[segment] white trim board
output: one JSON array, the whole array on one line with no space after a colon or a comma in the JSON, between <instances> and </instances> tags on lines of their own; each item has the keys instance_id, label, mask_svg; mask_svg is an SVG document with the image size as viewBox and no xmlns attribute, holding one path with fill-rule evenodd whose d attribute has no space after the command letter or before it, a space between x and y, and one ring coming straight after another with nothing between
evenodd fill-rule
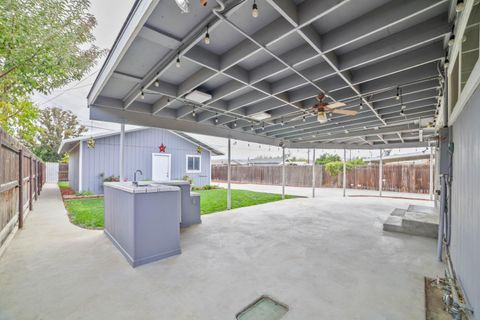
<instances>
[{"instance_id":1,"label":"white trim board","mask_svg":"<svg viewBox=\"0 0 480 320\"><path fill-rule=\"evenodd\" d=\"M474 93L476 89L480 86L480 57L471 73L469 78L466 83L463 90L460 95L448 119L448 126L452 126L459 116L464 109L469 100Z\"/></svg>"}]
</instances>

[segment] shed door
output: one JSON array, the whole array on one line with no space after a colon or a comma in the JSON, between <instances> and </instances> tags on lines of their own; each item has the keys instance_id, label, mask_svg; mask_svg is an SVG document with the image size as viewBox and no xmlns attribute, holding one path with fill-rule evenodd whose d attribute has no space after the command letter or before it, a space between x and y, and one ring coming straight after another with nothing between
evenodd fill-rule
<instances>
[{"instance_id":1,"label":"shed door","mask_svg":"<svg viewBox=\"0 0 480 320\"><path fill-rule=\"evenodd\" d=\"M160 182L163 181L170 181L171 173L170 175L171 167L171 155L163 153L153 153L152 156L152 180Z\"/></svg>"}]
</instances>

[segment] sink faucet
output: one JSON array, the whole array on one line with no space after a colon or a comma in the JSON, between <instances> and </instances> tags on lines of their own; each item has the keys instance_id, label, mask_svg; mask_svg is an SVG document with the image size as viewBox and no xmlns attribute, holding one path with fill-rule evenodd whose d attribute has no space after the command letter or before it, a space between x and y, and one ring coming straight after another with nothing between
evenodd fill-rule
<instances>
[{"instance_id":1,"label":"sink faucet","mask_svg":"<svg viewBox=\"0 0 480 320\"><path fill-rule=\"evenodd\" d=\"M138 186L137 175L137 173L141 173L139 174L143 176L143 172L140 170L136 170L134 174L134 179L133 184L136 186Z\"/></svg>"}]
</instances>

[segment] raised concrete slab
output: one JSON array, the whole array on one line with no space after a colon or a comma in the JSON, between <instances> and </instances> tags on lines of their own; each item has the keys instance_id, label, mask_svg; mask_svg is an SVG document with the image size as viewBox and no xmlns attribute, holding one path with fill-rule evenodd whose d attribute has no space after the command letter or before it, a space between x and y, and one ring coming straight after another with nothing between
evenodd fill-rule
<instances>
[{"instance_id":1,"label":"raised concrete slab","mask_svg":"<svg viewBox=\"0 0 480 320\"><path fill-rule=\"evenodd\" d=\"M390 215L392 216L403 217L405 214L407 210L398 208L395 208Z\"/></svg>"},{"instance_id":2,"label":"raised concrete slab","mask_svg":"<svg viewBox=\"0 0 480 320\"><path fill-rule=\"evenodd\" d=\"M407 210L398 208L394 209L384 223L383 228L384 231L398 232L413 235L427 237L437 239L439 218L435 208L426 206L416 205L409 205Z\"/></svg>"},{"instance_id":3,"label":"raised concrete slab","mask_svg":"<svg viewBox=\"0 0 480 320\"><path fill-rule=\"evenodd\" d=\"M436 214L437 212L437 210L433 207L429 206L415 205L409 205L407 211L411 212L415 212L429 214Z\"/></svg>"},{"instance_id":4,"label":"raised concrete slab","mask_svg":"<svg viewBox=\"0 0 480 320\"><path fill-rule=\"evenodd\" d=\"M281 320L304 319L386 319L392 320L425 319L424 277L442 274L443 266L435 260L436 240L397 233L382 232L382 223L395 207L405 208L413 201L400 199L324 197L320 199L298 198L202 216L203 223L182 230L181 237L182 254L133 269L100 230L87 230L76 227L69 222L56 186L46 185L23 230L19 231L0 261L0 320L30 319L102 319L111 320L136 319L215 320L234 319L236 314L261 295L268 295L287 305L290 311Z\"/></svg>"},{"instance_id":5,"label":"raised concrete slab","mask_svg":"<svg viewBox=\"0 0 480 320\"><path fill-rule=\"evenodd\" d=\"M398 232L402 232L402 217L392 215L387 218L383 225L383 230L385 231Z\"/></svg>"}]
</instances>

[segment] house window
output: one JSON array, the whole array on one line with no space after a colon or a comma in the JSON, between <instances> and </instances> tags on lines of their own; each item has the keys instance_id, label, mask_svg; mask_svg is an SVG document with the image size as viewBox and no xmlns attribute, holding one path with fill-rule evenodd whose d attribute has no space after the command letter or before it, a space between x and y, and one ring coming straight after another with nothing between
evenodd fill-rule
<instances>
[{"instance_id":1,"label":"house window","mask_svg":"<svg viewBox=\"0 0 480 320\"><path fill-rule=\"evenodd\" d=\"M201 171L201 156L197 155L187 155L186 158L186 168L187 168L186 172L189 173L200 173Z\"/></svg>"}]
</instances>

